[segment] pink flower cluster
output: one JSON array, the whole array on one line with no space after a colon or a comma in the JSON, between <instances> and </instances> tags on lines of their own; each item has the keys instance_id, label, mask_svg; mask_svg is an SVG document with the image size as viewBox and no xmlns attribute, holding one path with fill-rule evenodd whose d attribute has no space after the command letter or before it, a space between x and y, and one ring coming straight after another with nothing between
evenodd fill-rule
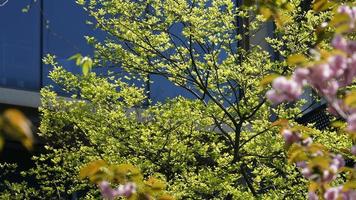
<instances>
[{"instance_id":1,"label":"pink flower cluster","mask_svg":"<svg viewBox=\"0 0 356 200\"><path fill-rule=\"evenodd\" d=\"M345 105L342 100L337 98L337 91L342 88L351 84L356 76L356 41L351 41L346 39L340 35L336 35L332 41L332 46L340 53L335 53L322 61L318 60L314 66L306 68L297 68L292 75L290 79L283 77L276 78L272 83L272 89L266 93L267 98L272 102L276 104L286 101L292 101L298 99L302 92L303 87L308 84L313 87L316 91L328 101L330 113L341 116L348 121L348 131L352 132L356 132L356 109L352 109ZM348 14L354 25L356 22L356 7L340 6L339 12Z\"/></svg>"},{"instance_id":2,"label":"pink flower cluster","mask_svg":"<svg viewBox=\"0 0 356 200\"><path fill-rule=\"evenodd\" d=\"M316 169L310 169L308 166L307 162L303 161L296 163L297 167L301 169L301 172L305 178L312 180L317 182L324 183L330 182L336 178L336 175L340 169L341 168L345 166L345 162L341 155L334 155L329 165L328 169L322 169L324 170ZM317 156L321 156L323 152L319 152L321 153L314 155Z\"/></svg>"},{"instance_id":3,"label":"pink flower cluster","mask_svg":"<svg viewBox=\"0 0 356 200\"><path fill-rule=\"evenodd\" d=\"M356 133L356 109L348 107L343 100L338 98L337 93L339 89L352 84L353 80L356 76L356 41L350 41L340 35L336 35L332 41L332 46L336 51L331 55L321 60L316 56L316 62L306 68L297 68L289 79L282 77L276 78L272 83L272 89L266 93L267 98L273 103L278 104L284 101L294 101L302 94L303 88L307 84L314 88L317 92L327 100L329 105L329 111L333 114L341 116L346 120L348 125L347 130ZM319 166L312 166L306 161L297 162L297 167L300 168L302 173L305 178L312 180L322 185L327 185L336 178L337 174L346 163L341 155L330 154L326 152L319 151L316 153L312 153L311 157L325 157L330 161L327 168ZM342 186L337 187L327 188L325 192L321 195L327 200L335 200L339 199L348 200L356 200L356 190L348 190ZM301 134L292 131L288 129L283 129L282 134L287 145L298 144L307 151L308 147L312 144L312 138L302 138ZM338 12L349 16L349 31L354 30L356 25L356 7L340 6ZM311 200L317 200L318 196L314 191L310 191L307 196ZM351 148L351 154L356 155L356 145Z\"/></svg>"},{"instance_id":4,"label":"pink flower cluster","mask_svg":"<svg viewBox=\"0 0 356 200\"><path fill-rule=\"evenodd\" d=\"M320 170L310 169L308 166L307 162L303 161L296 163L298 168L301 168L301 171L305 178L320 182L329 182L335 179L337 173L341 167L344 167L345 163L344 158L340 155L333 155L330 163L328 169ZM288 129L283 129L282 134L287 145L297 144L303 147L309 147L313 142L311 138L310 137L304 138L297 132L292 131ZM312 156L314 157L323 156L323 152L319 151L318 153L314 153Z\"/></svg>"},{"instance_id":5,"label":"pink flower cluster","mask_svg":"<svg viewBox=\"0 0 356 200\"><path fill-rule=\"evenodd\" d=\"M103 181L99 183L98 186L104 199L107 199L112 200L117 197L124 197L129 198L132 194L136 192L136 184L134 183L126 183L125 185L121 185L117 188L115 189L111 188L110 183L106 181Z\"/></svg>"},{"instance_id":6,"label":"pink flower cluster","mask_svg":"<svg viewBox=\"0 0 356 200\"><path fill-rule=\"evenodd\" d=\"M356 75L356 48L352 50L352 54L351 58L345 55L334 55L328 58L325 63L318 64L312 67L308 68L297 68L290 79L283 77L279 77L275 79L272 83L272 90L267 91L267 98L272 102L276 104L280 103L284 101L292 101L297 99L302 93L302 89L304 85L309 84L321 94L319 95L325 96L327 99L332 100L336 99L336 95L337 91L340 87L344 87L351 84L353 79ZM340 42L343 42L342 39L336 39ZM341 45L337 43L336 45Z\"/></svg>"},{"instance_id":7,"label":"pink flower cluster","mask_svg":"<svg viewBox=\"0 0 356 200\"><path fill-rule=\"evenodd\" d=\"M336 200L340 199L345 200L355 200L356 198L356 191L349 190L347 191L343 191L343 187L341 186L337 186L339 187L334 187L327 189L323 196L325 200ZM313 192L309 192L308 195L308 199L311 200L318 200L318 196Z\"/></svg>"},{"instance_id":8,"label":"pink flower cluster","mask_svg":"<svg viewBox=\"0 0 356 200\"><path fill-rule=\"evenodd\" d=\"M349 41L340 35L336 35L332 41L332 45L335 49L340 50L344 54L336 54L328 58L321 63L315 64L315 66L307 68L297 68L290 79L283 77L279 77L274 80L272 84L273 89L267 92L267 98L272 102L276 104L286 101L292 101L297 99L302 93L302 89L304 85L309 84L320 93L320 95L324 96L331 101L335 100L337 91L340 87L344 87L351 84L356 74L356 41ZM355 29L356 17L356 7L340 6L338 10L339 13L343 13L348 15L350 19L350 24L349 26L350 30Z\"/></svg>"},{"instance_id":9,"label":"pink flower cluster","mask_svg":"<svg viewBox=\"0 0 356 200\"><path fill-rule=\"evenodd\" d=\"M303 146L309 146L313 142L311 138L310 137L306 138L303 139L300 134L296 132L292 132L292 131L288 129L284 129L282 132L282 134L287 145L291 145L291 144L295 143L299 144Z\"/></svg>"},{"instance_id":10,"label":"pink flower cluster","mask_svg":"<svg viewBox=\"0 0 356 200\"><path fill-rule=\"evenodd\" d=\"M332 155L326 154L326 155L321 151L312 154L311 157L318 157L323 156L327 157L331 155L329 165L327 168L321 168L314 166L309 166L308 161L300 161L295 164L301 171L304 177L310 180L323 184L327 184L333 181L336 177L341 168L345 166L345 162L342 156L338 154L339 155L330 154ZM336 200L340 199L345 200L356 200L356 191L352 190L342 190L344 186L339 186L337 187L333 187L326 190L323 196L326 200ZM297 144L303 147L309 147L313 142L310 137L304 138L299 133L292 131L288 129L283 129L282 134L287 145ZM308 192L308 200L318 200L318 195L314 191ZM356 152L356 146L354 147Z\"/></svg>"}]
</instances>

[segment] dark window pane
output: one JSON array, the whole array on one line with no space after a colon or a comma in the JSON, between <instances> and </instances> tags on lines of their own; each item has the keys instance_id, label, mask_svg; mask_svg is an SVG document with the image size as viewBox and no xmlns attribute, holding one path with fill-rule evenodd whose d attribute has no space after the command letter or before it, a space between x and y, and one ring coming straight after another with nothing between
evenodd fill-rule
<instances>
[{"instance_id":1,"label":"dark window pane","mask_svg":"<svg viewBox=\"0 0 356 200\"><path fill-rule=\"evenodd\" d=\"M194 98L193 95L183 88L180 87L175 85L164 77L156 75L150 75L150 80L154 82L150 84L150 97L152 101L152 103L163 102L167 99L170 99L176 97L181 96L189 98Z\"/></svg>"},{"instance_id":2,"label":"dark window pane","mask_svg":"<svg viewBox=\"0 0 356 200\"><path fill-rule=\"evenodd\" d=\"M0 34L0 86L3 87L28 90L39 90L40 84L40 36L39 38L40 27L39 4L34 4L32 8L28 13L24 13L21 11L26 5L27 1L8 1L8 3L0 7L0 25L1 29Z\"/></svg>"},{"instance_id":3,"label":"dark window pane","mask_svg":"<svg viewBox=\"0 0 356 200\"><path fill-rule=\"evenodd\" d=\"M56 55L58 62L67 70L74 73L81 73L80 67L74 65L74 62L66 60L71 56L75 54L80 53L84 56L93 54L93 50L91 46L86 43L84 36L88 35L91 36L100 37L103 33L99 34L98 31L94 31L92 26L86 24L86 22L89 18L87 13L83 9L83 8L75 3L75 1L53 0L44 1L44 18L45 24L43 28L44 34L44 54L51 54ZM43 85L54 84L48 77L49 71L53 68L50 66L44 66L43 71Z\"/></svg>"}]
</instances>

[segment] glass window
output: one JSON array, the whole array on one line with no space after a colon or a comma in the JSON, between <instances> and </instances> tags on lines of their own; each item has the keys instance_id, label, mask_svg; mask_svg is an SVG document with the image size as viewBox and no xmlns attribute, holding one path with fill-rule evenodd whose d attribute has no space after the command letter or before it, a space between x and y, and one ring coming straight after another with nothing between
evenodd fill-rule
<instances>
[{"instance_id":1,"label":"glass window","mask_svg":"<svg viewBox=\"0 0 356 200\"><path fill-rule=\"evenodd\" d=\"M149 87L150 91L150 97L152 101L153 104L159 102L164 102L165 100L181 96L189 98L194 98L194 96L189 92L183 88L180 87L175 85L164 77L157 75L152 75L151 74L150 79L152 82Z\"/></svg>"},{"instance_id":2,"label":"glass window","mask_svg":"<svg viewBox=\"0 0 356 200\"><path fill-rule=\"evenodd\" d=\"M0 87L3 87L26 90L39 90L40 86L40 62L41 64L40 55L40 25L39 4L34 4L28 13L23 13L22 10L27 5L28 1L8 1L7 3L1 4L0 9L0 25L1 29L0 34Z\"/></svg>"},{"instance_id":3,"label":"glass window","mask_svg":"<svg viewBox=\"0 0 356 200\"><path fill-rule=\"evenodd\" d=\"M43 17L45 22L43 28L44 38L43 36L44 54L51 54L56 55L58 62L67 70L74 73L81 73L79 67L75 66L74 62L66 60L74 54L80 53L83 55L92 55L93 51L92 47L86 43L84 36L89 35L95 35L96 37L100 37L99 31L94 31L92 26L86 24L88 16L80 5L76 5L75 1L53 0L43 1L44 13ZM43 85L54 84L48 77L49 72L52 68L52 66L43 65Z\"/></svg>"}]
</instances>

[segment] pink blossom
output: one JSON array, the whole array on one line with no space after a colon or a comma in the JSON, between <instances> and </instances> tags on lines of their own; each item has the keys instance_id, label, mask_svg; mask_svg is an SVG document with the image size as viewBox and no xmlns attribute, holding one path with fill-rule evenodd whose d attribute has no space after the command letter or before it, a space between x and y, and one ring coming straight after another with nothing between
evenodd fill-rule
<instances>
[{"instance_id":1,"label":"pink blossom","mask_svg":"<svg viewBox=\"0 0 356 200\"><path fill-rule=\"evenodd\" d=\"M318 197L315 192L308 192L308 200L318 200Z\"/></svg>"},{"instance_id":2,"label":"pink blossom","mask_svg":"<svg viewBox=\"0 0 356 200\"><path fill-rule=\"evenodd\" d=\"M300 139L300 136L287 129L284 129L282 132L282 134L284 138L286 143L289 145L294 143L300 141L301 137Z\"/></svg>"},{"instance_id":3,"label":"pink blossom","mask_svg":"<svg viewBox=\"0 0 356 200\"><path fill-rule=\"evenodd\" d=\"M316 83L316 85L323 84L323 82L329 80L333 75L333 70L332 72L330 65L327 63L323 63L325 64L320 64L310 69L311 71L310 78L309 76L310 81Z\"/></svg>"},{"instance_id":4,"label":"pink blossom","mask_svg":"<svg viewBox=\"0 0 356 200\"><path fill-rule=\"evenodd\" d=\"M330 182L335 179L335 175L331 172L329 170L325 170L323 171L322 180L324 182Z\"/></svg>"},{"instance_id":5,"label":"pink blossom","mask_svg":"<svg viewBox=\"0 0 356 200\"><path fill-rule=\"evenodd\" d=\"M330 165L330 169L333 170L334 173L336 173L340 168L345 166L345 162L343 158L339 153L338 155L334 156L332 160Z\"/></svg>"},{"instance_id":6,"label":"pink blossom","mask_svg":"<svg viewBox=\"0 0 356 200\"><path fill-rule=\"evenodd\" d=\"M278 91L279 91L283 92L287 94L291 94L291 96L295 96L297 94L292 94L300 90L299 87L299 86L295 81L286 79L285 77L279 77L275 79L272 84L272 87Z\"/></svg>"},{"instance_id":7,"label":"pink blossom","mask_svg":"<svg viewBox=\"0 0 356 200\"><path fill-rule=\"evenodd\" d=\"M354 190L350 190L348 191L343 193L343 200L356 200L356 191Z\"/></svg>"},{"instance_id":8,"label":"pink blossom","mask_svg":"<svg viewBox=\"0 0 356 200\"><path fill-rule=\"evenodd\" d=\"M310 169L306 167L307 168L302 168L301 172L305 178L309 178L308 179L312 177L313 175Z\"/></svg>"},{"instance_id":9,"label":"pink blossom","mask_svg":"<svg viewBox=\"0 0 356 200\"><path fill-rule=\"evenodd\" d=\"M118 188L114 189L111 188L110 183L106 181L103 181L98 184L98 186L99 188L103 197L103 198L111 200L115 198L116 197L120 196L129 198L132 194L136 192L136 188L137 188L135 183L130 183L132 182L127 183L124 185L119 185Z\"/></svg>"},{"instance_id":10,"label":"pink blossom","mask_svg":"<svg viewBox=\"0 0 356 200\"><path fill-rule=\"evenodd\" d=\"M105 181L103 181L99 183L98 186L100 190L103 197L103 198L108 199L110 200L115 198L116 194L115 190L112 189L109 182Z\"/></svg>"},{"instance_id":11,"label":"pink blossom","mask_svg":"<svg viewBox=\"0 0 356 200\"><path fill-rule=\"evenodd\" d=\"M347 44L347 48L346 52L350 54L351 55L355 53L356 51L356 42L354 41L348 41Z\"/></svg>"},{"instance_id":12,"label":"pink blossom","mask_svg":"<svg viewBox=\"0 0 356 200\"><path fill-rule=\"evenodd\" d=\"M329 99L334 99L336 95L339 88L339 82L335 80L333 80L329 81L326 85L325 84L323 88L320 88L321 93L325 96L331 98Z\"/></svg>"},{"instance_id":13,"label":"pink blossom","mask_svg":"<svg viewBox=\"0 0 356 200\"><path fill-rule=\"evenodd\" d=\"M325 200L337 200L341 192L342 188L343 187L332 187L334 188L329 188L324 194L324 196Z\"/></svg>"},{"instance_id":14,"label":"pink blossom","mask_svg":"<svg viewBox=\"0 0 356 200\"><path fill-rule=\"evenodd\" d=\"M298 84L302 85L306 84L307 80L305 79L307 79L310 72L309 71L307 68L297 68L294 72L292 76L292 79L298 83Z\"/></svg>"},{"instance_id":15,"label":"pink blossom","mask_svg":"<svg viewBox=\"0 0 356 200\"><path fill-rule=\"evenodd\" d=\"M349 116L348 117L347 122L348 126L347 129L348 131L352 132L356 131L356 113L354 113Z\"/></svg>"},{"instance_id":16,"label":"pink blossom","mask_svg":"<svg viewBox=\"0 0 356 200\"><path fill-rule=\"evenodd\" d=\"M279 94L275 91L277 90L272 90L274 89L267 91L266 96L270 101L276 104L278 104L286 100L287 97L285 95Z\"/></svg>"},{"instance_id":17,"label":"pink blossom","mask_svg":"<svg viewBox=\"0 0 356 200\"><path fill-rule=\"evenodd\" d=\"M278 77L273 81L272 85L273 89L267 92L267 98L274 103L280 103L283 101L292 101L296 99L300 96L302 92L302 88L300 84L297 82L293 80L289 80L284 77Z\"/></svg>"},{"instance_id":18,"label":"pink blossom","mask_svg":"<svg viewBox=\"0 0 356 200\"><path fill-rule=\"evenodd\" d=\"M300 143L304 146L310 146L313 142L313 141L311 137L309 137L305 139Z\"/></svg>"},{"instance_id":19,"label":"pink blossom","mask_svg":"<svg viewBox=\"0 0 356 200\"><path fill-rule=\"evenodd\" d=\"M123 189L124 191L123 196L128 197L129 197L134 193L136 192L136 184L134 183L128 183L126 184L125 184Z\"/></svg>"},{"instance_id":20,"label":"pink blossom","mask_svg":"<svg viewBox=\"0 0 356 200\"><path fill-rule=\"evenodd\" d=\"M356 145L353 145L351 148L351 153L354 155L356 155Z\"/></svg>"},{"instance_id":21,"label":"pink blossom","mask_svg":"<svg viewBox=\"0 0 356 200\"><path fill-rule=\"evenodd\" d=\"M348 49L348 44L347 40L343 37L339 35L337 35L333 38L332 42L332 46L337 49L344 51L347 51Z\"/></svg>"},{"instance_id":22,"label":"pink blossom","mask_svg":"<svg viewBox=\"0 0 356 200\"><path fill-rule=\"evenodd\" d=\"M300 161L296 163L296 166L300 168L306 168L307 166L306 162L304 161Z\"/></svg>"},{"instance_id":23,"label":"pink blossom","mask_svg":"<svg viewBox=\"0 0 356 200\"><path fill-rule=\"evenodd\" d=\"M342 75L347 67L347 58L343 56L339 55L335 55L337 56L333 56L328 59L328 62L332 71L334 77L338 77Z\"/></svg>"}]
</instances>

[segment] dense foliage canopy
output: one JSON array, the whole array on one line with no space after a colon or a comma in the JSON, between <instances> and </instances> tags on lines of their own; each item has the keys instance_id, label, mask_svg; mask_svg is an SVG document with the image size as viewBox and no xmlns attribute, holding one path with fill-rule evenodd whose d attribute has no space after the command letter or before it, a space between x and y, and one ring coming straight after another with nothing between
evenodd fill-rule
<instances>
[{"instance_id":1,"label":"dense foliage canopy","mask_svg":"<svg viewBox=\"0 0 356 200\"><path fill-rule=\"evenodd\" d=\"M339 134L334 129L316 130L311 123L305 127L293 121L303 114L302 108L309 108L305 100L301 99L293 103L283 103L277 106L267 101L265 94L269 89L268 83L273 78L269 74L290 75L296 67L285 59L294 54L309 55L309 49L316 46L329 48L333 30L324 28L322 38L318 32L323 22L330 20L334 13L331 9L314 10L310 1L301 0L277 1L272 4L264 0L259 4L244 4L230 0L140 0L136 1L118 0L77 0L93 19L92 23L95 28L105 31L108 35L105 41L100 41L93 37L87 36L88 43L96 49L92 59L78 55L72 57L83 69L83 74L77 75L68 72L56 62L55 56L49 55L43 60L54 67L49 77L66 92L71 95L70 99L61 97L49 86L42 89L42 98L40 135L48 142L45 153L34 157L37 166L22 175L35 177L39 182L34 186L26 183L2 183L7 189L0 195L10 198L10 194L21 199L47 196L56 199L70 199L73 195L85 199L95 199L100 197L100 192L94 184L78 178L79 171L91 161L102 160L112 164L128 163L140 168L144 177L154 177L158 180L165 180L167 192L179 199L306 199L308 189L306 180L293 162L288 162L285 142L278 126L272 122L278 119L289 119L291 126L303 127L315 141L323 144L337 154L351 155L342 151L351 147L351 142L345 134ZM161 76L190 93L193 98L179 97L153 104L149 99L149 95L143 83L149 81L149 75ZM265 38L259 38L260 33L268 26L274 26L273 34ZM107 74L96 74L90 69L107 65ZM334 183L343 182L343 177L339 176ZM265 18L277 19L275 24ZM167 197L159 193L156 198ZM118 72L118 67L124 70Z\"/></svg>"}]
</instances>

